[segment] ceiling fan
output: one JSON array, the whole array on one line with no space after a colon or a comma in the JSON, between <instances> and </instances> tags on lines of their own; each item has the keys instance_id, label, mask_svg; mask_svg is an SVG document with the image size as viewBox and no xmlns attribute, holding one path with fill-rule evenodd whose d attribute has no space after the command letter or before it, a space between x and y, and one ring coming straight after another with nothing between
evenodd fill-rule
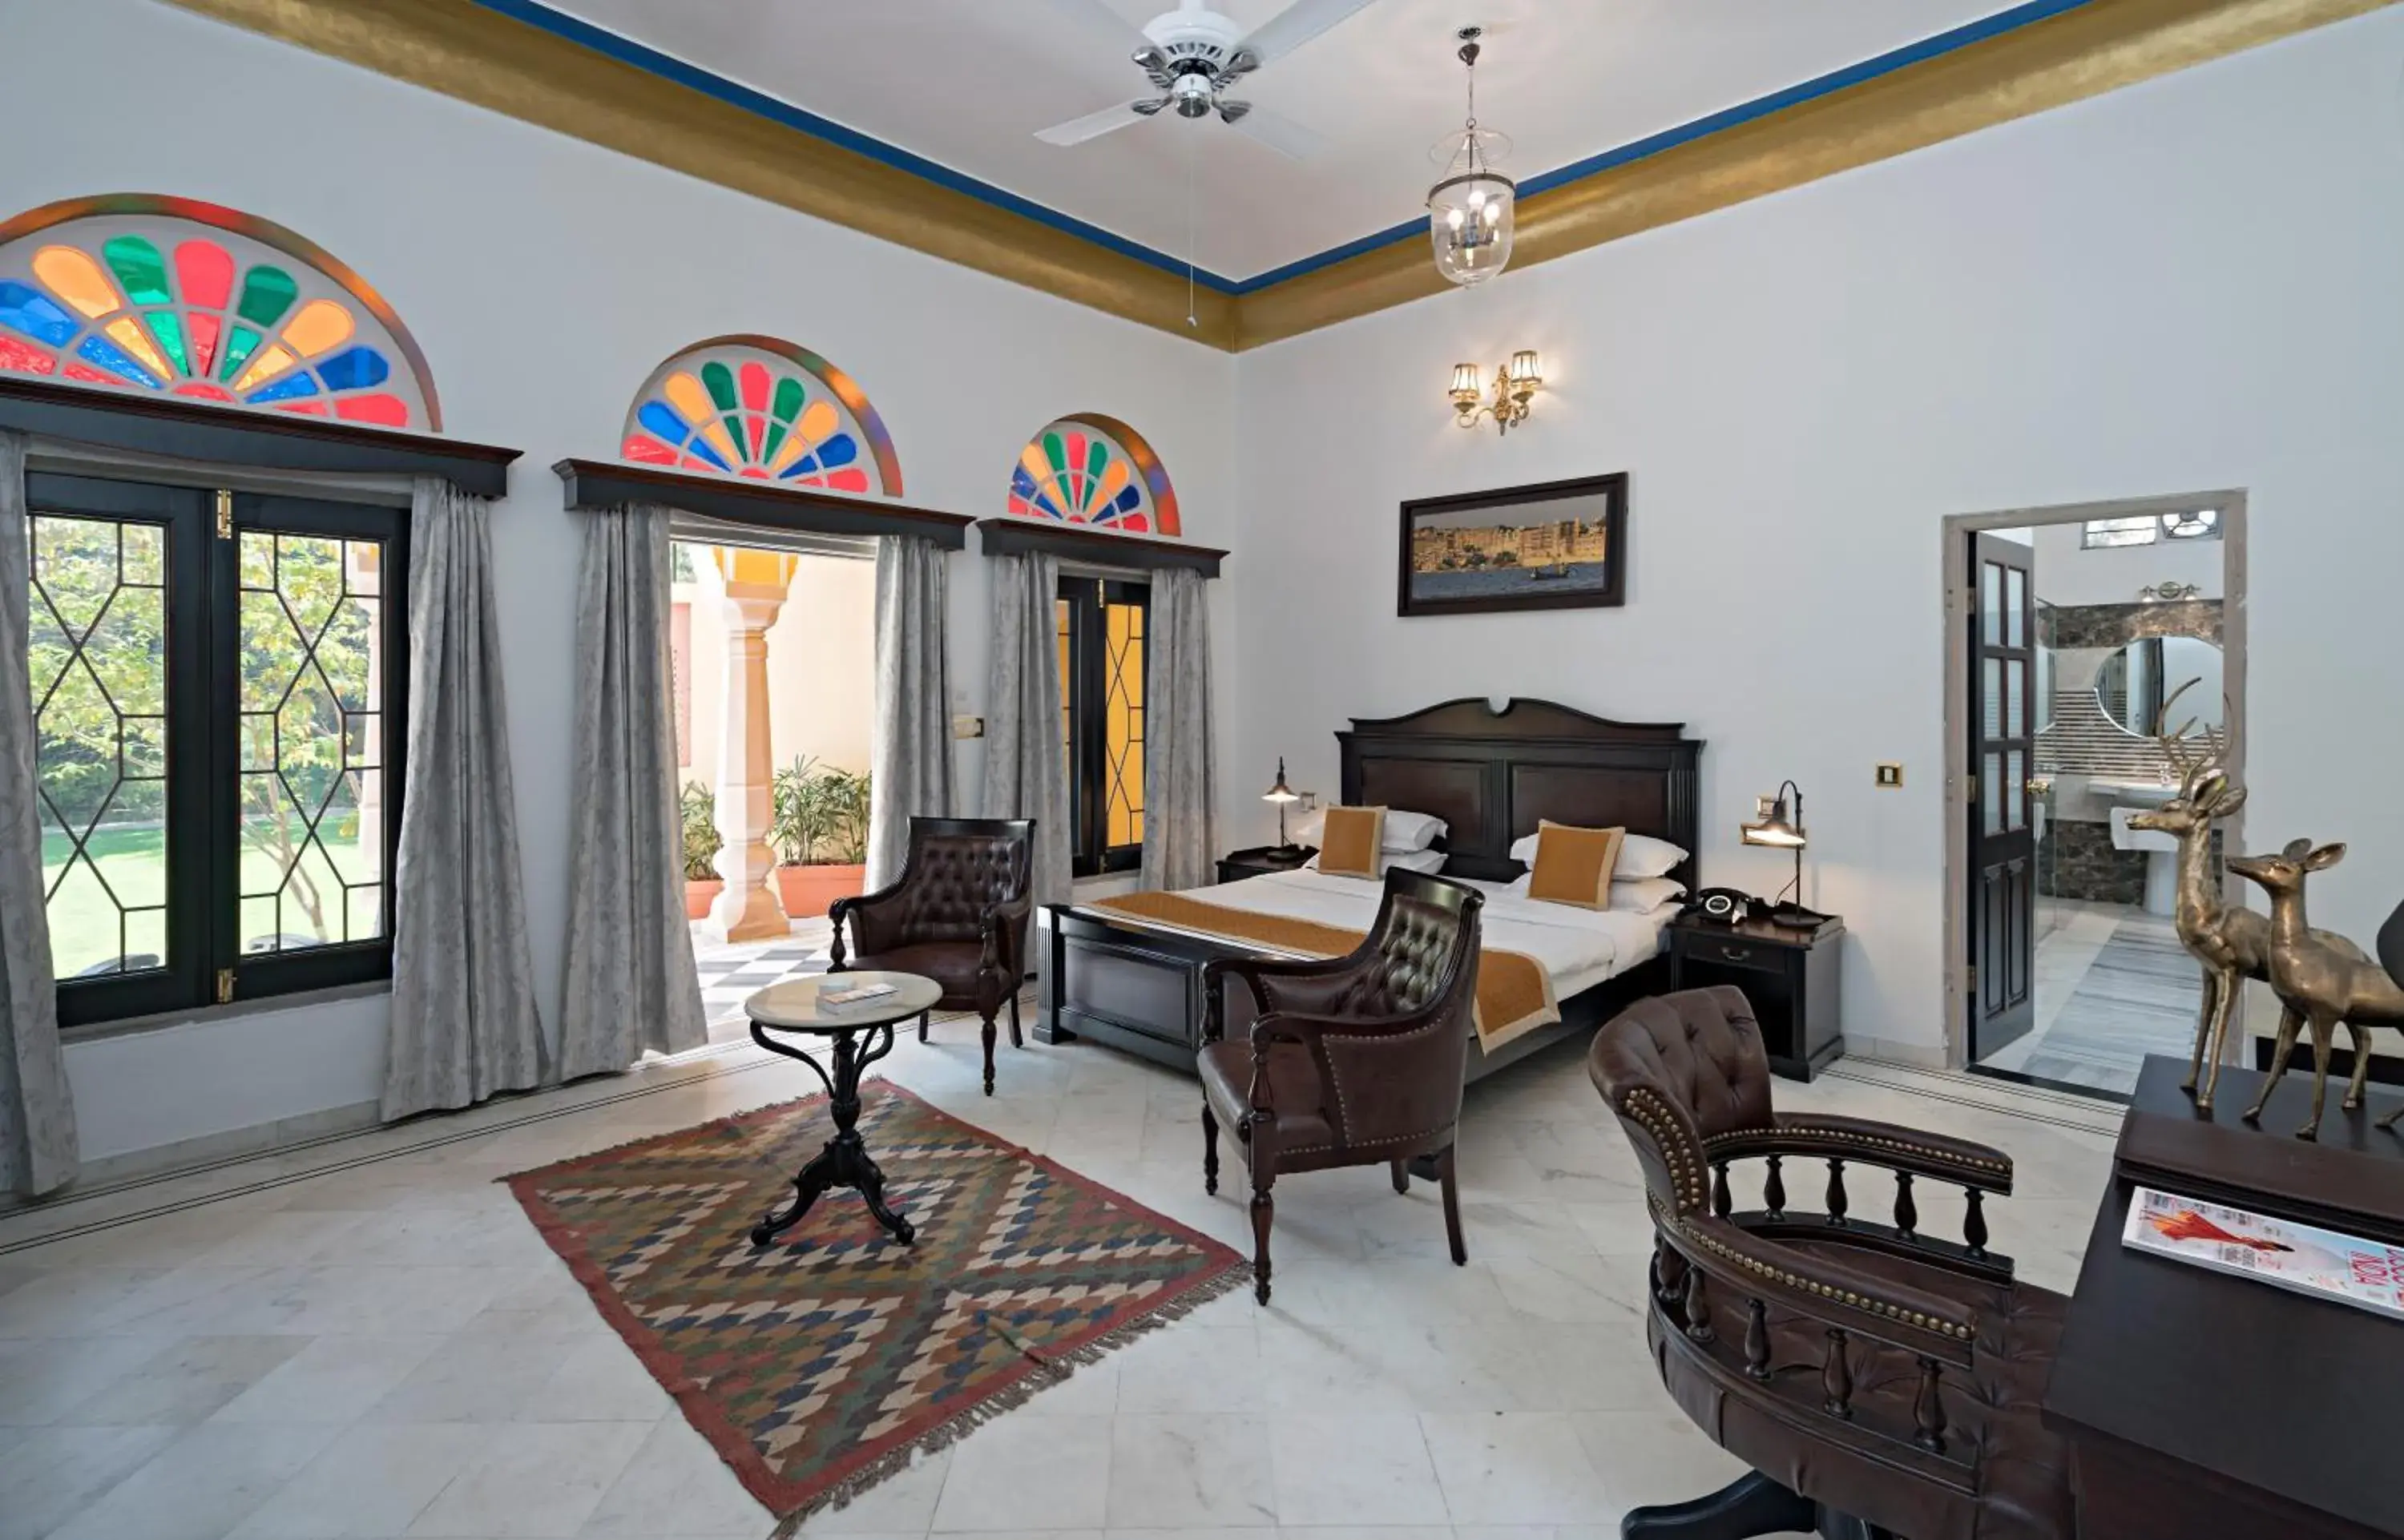
<instances>
[{"instance_id":1,"label":"ceiling fan","mask_svg":"<svg viewBox=\"0 0 2404 1540\"><path fill-rule=\"evenodd\" d=\"M1224 122L1291 159L1306 159L1320 147L1320 136L1292 120L1223 93L1237 81L1306 43L1369 4L1371 0L1299 0L1250 34L1200 0L1181 0L1180 7L1153 18L1138 32L1100 0L1052 0L1056 8L1078 15L1094 28L1114 34L1157 92L1039 131L1036 137L1053 145L1072 146L1151 118L1168 108L1183 118L1200 119L1215 111Z\"/></svg>"}]
</instances>

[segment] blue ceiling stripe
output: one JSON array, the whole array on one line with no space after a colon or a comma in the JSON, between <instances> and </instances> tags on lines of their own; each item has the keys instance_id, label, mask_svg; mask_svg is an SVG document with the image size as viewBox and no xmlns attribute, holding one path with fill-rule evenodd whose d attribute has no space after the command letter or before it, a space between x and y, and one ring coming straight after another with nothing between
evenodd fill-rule
<instances>
[{"instance_id":1,"label":"blue ceiling stripe","mask_svg":"<svg viewBox=\"0 0 2404 1540\"><path fill-rule=\"evenodd\" d=\"M533 0L475 0L476 4L729 104L1172 273L1184 275L1187 262L756 91ZM2093 0L2026 0L2018 6L1831 73L1518 182L1522 198L1547 191L2090 4ZM1195 281L1215 292L1242 296L1400 241L1426 236L1429 222L1423 216L1238 281L1196 268Z\"/></svg>"}]
</instances>

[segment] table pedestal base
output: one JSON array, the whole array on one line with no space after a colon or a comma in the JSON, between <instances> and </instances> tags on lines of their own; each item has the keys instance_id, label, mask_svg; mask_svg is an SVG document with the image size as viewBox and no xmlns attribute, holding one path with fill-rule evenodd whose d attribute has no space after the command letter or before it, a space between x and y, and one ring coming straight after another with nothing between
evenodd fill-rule
<instances>
[{"instance_id":1,"label":"table pedestal base","mask_svg":"<svg viewBox=\"0 0 2404 1540\"><path fill-rule=\"evenodd\" d=\"M805 1052L765 1036L759 1022L752 1023L751 1035L763 1048L809 1065L827 1085L836 1134L794 1177L795 1197L785 1209L769 1212L750 1232L751 1244L762 1247L801 1220L824 1193L839 1187L858 1190L875 1222L904 1245L915 1241L915 1227L884 1201L884 1173L869 1155L857 1126L860 1110L860 1088L861 1071L893 1050L893 1031L890 1024L872 1028L864 1049L859 1034L846 1029L833 1035L834 1070L832 1075Z\"/></svg>"}]
</instances>

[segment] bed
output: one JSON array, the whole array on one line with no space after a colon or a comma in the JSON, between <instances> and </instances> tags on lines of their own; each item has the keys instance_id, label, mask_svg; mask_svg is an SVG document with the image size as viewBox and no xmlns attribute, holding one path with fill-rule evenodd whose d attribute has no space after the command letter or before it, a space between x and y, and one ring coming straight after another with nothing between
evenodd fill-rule
<instances>
[{"instance_id":1,"label":"bed","mask_svg":"<svg viewBox=\"0 0 2404 1540\"><path fill-rule=\"evenodd\" d=\"M1424 811L1447 821L1444 873L1487 891L1484 945L1537 958L1549 975L1561 1019L1489 1047L1470 1043L1467 1073L1473 1080L1573 1036L1581 1041L1627 1003L1668 987L1662 932L1675 906L1646 915L1572 910L1514 897L1502 887L1525 870L1507 849L1544 820L1594 827L1617 826L1696 850L1699 741L1684 737L1683 724L1621 724L1547 701L1512 701L1498 710L1480 699L1449 701L1400 718L1354 721L1340 733L1340 802ZM1192 1072L1202 1016L1201 966L1214 958L1294 954L1083 903L1048 905L1040 944L1041 984L1036 1035L1043 1043L1083 1038ZM1294 871L1194 891L1196 901L1364 931L1377 908L1378 883ZM1230 1030L1240 1030L1251 1013L1248 991L1235 990L1226 1001ZM1669 875L1693 891L1698 883L1692 853Z\"/></svg>"}]
</instances>

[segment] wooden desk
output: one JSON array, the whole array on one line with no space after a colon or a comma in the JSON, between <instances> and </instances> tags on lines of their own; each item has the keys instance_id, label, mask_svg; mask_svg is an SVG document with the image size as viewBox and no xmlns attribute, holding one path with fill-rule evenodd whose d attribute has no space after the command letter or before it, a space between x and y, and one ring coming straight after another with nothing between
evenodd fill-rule
<instances>
[{"instance_id":1,"label":"wooden desk","mask_svg":"<svg viewBox=\"0 0 2404 1540\"><path fill-rule=\"evenodd\" d=\"M2216 1113L2223 1191L2189 1193L2159 1173L2117 1174L2097 1215L2042 1410L2047 1423L2070 1440L2082 1536L2094 1540L2323 1540L2404 1535L2404 1482L2395 1465L2404 1455L2404 1323L2124 1249L2119 1239L2131 1193L2139 1181L2186 1196L2234 1199L2248 1164L2291 1169L2299 1156L2291 1134L2309 1110L2310 1076L2291 1072L2272 1099L2257 1133L2237 1120L2265 1077L2230 1067L2222 1071ZM2332 1085L2321 1154L2349 1152L2404 1188L2404 1141L2369 1127L2393 1099L2374 1089L2365 1113L2341 1114ZM2146 1060L2119 1152L2152 1142L2136 1120L2150 1117L2202 1124L2179 1085L2186 1064L2159 1057Z\"/></svg>"}]
</instances>

